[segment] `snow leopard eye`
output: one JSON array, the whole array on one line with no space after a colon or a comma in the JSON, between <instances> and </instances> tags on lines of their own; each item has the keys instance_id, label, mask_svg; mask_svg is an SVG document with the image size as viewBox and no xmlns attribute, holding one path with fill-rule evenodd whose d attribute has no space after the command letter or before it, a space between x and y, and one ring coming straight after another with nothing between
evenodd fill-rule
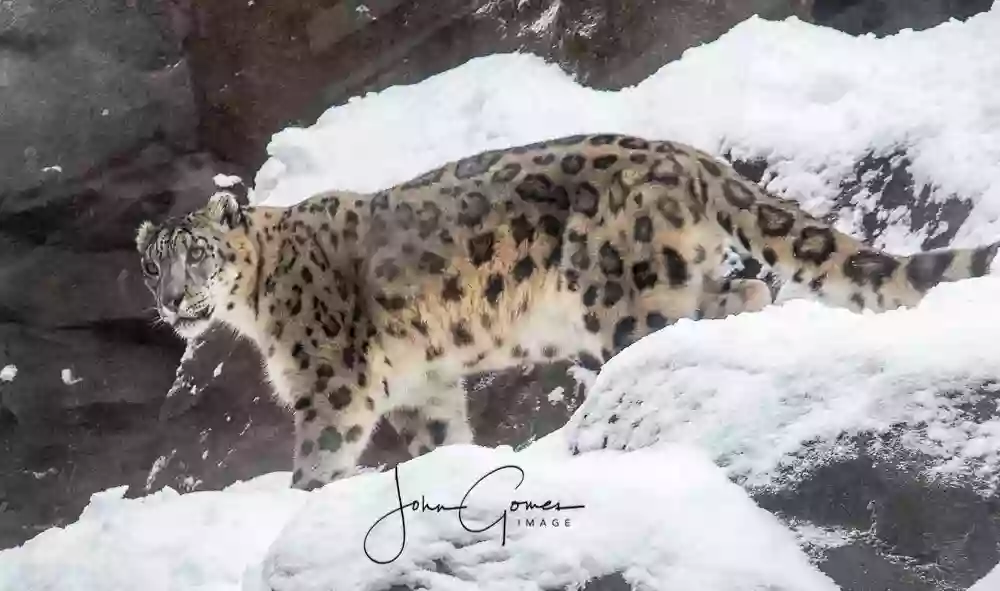
<instances>
[{"instance_id":1,"label":"snow leopard eye","mask_svg":"<svg viewBox=\"0 0 1000 591\"><path fill-rule=\"evenodd\" d=\"M196 245L191 247L188 251L188 257L191 262L196 263L200 261L204 258L205 254L205 248Z\"/></svg>"},{"instance_id":2,"label":"snow leopard eye","mask_svg":"<svg viewBox=\"0 0 1000 591\"><path fill-rule=\"evenodd\" d=\"M152 261L146 261L143 267L145 273L151 277L156 277L159 273L159 268L157 264Z\"/></svg>"}]
</instances>

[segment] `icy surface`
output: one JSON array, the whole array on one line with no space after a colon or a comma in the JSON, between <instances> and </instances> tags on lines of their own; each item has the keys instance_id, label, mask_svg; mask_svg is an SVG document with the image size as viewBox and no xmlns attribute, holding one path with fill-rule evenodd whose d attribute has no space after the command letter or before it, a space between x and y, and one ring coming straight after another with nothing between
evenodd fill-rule
<instances>
[{"instance_id":1,"label":"icy surface","mask_svg":"<svg viewBox=\"0 0 1000 591\"><path fill-rule=\"evenodd\" d=\"M239 588L243 573L248 564L259 562L281 527L308 497L305 493L288 489L288 473L268 475L232 486L222 492L197 492L180 494L168 488L138 499L123 499L127 487L114 488L95 495L78 521L65 528L54 528L41 533L21 547L0 552L0 591L234 591Z\"/></svg>"},{"instance_id":2,"label":"icy surface","mask_svg":"<svg viewBox=\"0 0 1000 591\"><path fill-rule=\"evenodd\" d=\"M684 141L719 155L729 151L739 158L766 158L774 175L768 187L799 201L812 213L826 213L841 181L853 176L855 166L868 154L888 155L901 148L910 156L915 183L936 186L935 197L957 194L975 203L969 222L959 232L955 243L977 243L1000 235L1000 70L1000 4L990 12L920 32L905 31L885 38L855 37L790 18L779 23L751 17L713 43L693 48L638 85L618 92L595 91L578 85L557 66L525 53L482 57L411 86L392 87L329 109L309 128L288 128L275 135L267 150L271 157L258 172L251 200L272 204L292 204L322 190L373 191L399 183L444 163L472 153L571 134L611 131ZM900 251L917 250L925 235L909 232L904 216L882 246ZM856 230L850 208L843 212L844 230ZM861 194L853 205L867 211L872 197Z\"/></svg>"},{"instance_id":3,"label":"icy surface","mask_svg":"<svg viewBox=\"0 0 1000 591\"><path fill-rule=\"evenodd\" d=\"M604 447L634 449L669 442L693 443L708 451L734 477L753 487L779 483L849 450L839 448L839 438L864 431L887 433L894 425L906 431L900 445L933 458L928 476L974 476L988 493L995 490L1000 469L1000 431L996 393L1000 372L995 344L1000 325L995 303L1000 300L1000 278L993 276L944 285L932 290L918 307L879 314L858 314L805 300L793 300L753 314L742 314L718 321L683 321L640 340L604 366L590 394L565 427L567 440L583 450ZM987 417L977 416L977 405L985 405Z\"/></svg>"},{"instance_id":4,"label":"icy surface","mask_svg":"<svg viewBox=\"0 0 1000 591\"><path fill-rule=\"evenodd\" d=\"M397 512L379 523L379 519L399 506L393 472L360 476L320 489L283 531L259 573L266 584L246 584L245 590L259 591L271 587L285 591L385 589L396 583L429 590L535 590L559 588L610 573L621 573L628 582L640 589L756 590L760 589L833 590L838 588L811 565L796 545L796 536L750 499L701 453L679 447L630 453L605 452L570 458L542 446L519 452L470 446L448 446L398 467L402 502L465 507L460 521L457 512L406 511L406 539L401 551L401 523ZM502 524L474 534L502 517L512 502L522 500L584 506L566 511L508 510L505 543ZM541 519L571 520L569 525L540 527ZM524 518L536 518L535 527L526 526ZM496 468L517 466L488 475Z\"/></svg>"}]
</instances>

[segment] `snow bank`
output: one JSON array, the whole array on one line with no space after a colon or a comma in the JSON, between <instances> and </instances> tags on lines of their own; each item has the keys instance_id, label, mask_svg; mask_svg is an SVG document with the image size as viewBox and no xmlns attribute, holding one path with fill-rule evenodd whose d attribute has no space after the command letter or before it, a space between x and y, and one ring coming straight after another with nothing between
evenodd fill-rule
<instances>
[{"instance_id":1,"label":"snow bank","mask_svg":"<svg viewBox=\"0 0 1000 591\"><path fill-rule=\"evenodd\" d=\"M991 570L986 576L971 587L968 591L995 591L1000 590L1000 565Z\"/></svg>"},{"instance_id":2,"label":"snow bank","mask_svg":"<svg viewBox=\"0 0 1000 591\"><path fill-rule=\"evenodd\" d=\"M887 434L894 426L903 428L902 447L934 457L928 476L972 476L989 493L995 491L1000 473L1000 424L996 394L1000 377L996 343L1000 325L995 303L1000 300L1000 277L987 277L939 286L917 307L878 314L857 314L802 299L717 321L680 322L636 342L602 369L590 394L565 427L566 440L582 449L633 449L672 442L692 443L708 451L734 477L753 487L778 484L850 450L839 445L840 438L864 431ZM897 450L875 449L872 453L898 457Z\"/></svg>"},{"instance_id":3,"label":"snow bank","mask_svg":"<svg viewBox=\"0 0 1000 591\"><path fill-rule=\"evenodd\" d=\"M956 194L974 201L975 207L955 243L973 243L995 239L1000 230L1000 86L995 83L1000 65L1000 3L989 12L920 32L904 31L888 38L854 37L791 18L779 23L751 17L714 42L694 48L638 85L618 92L595 91L578 85L558 67L532 55L514 54L483 57L411 86L393 87L327 110L311 128L288 128L275 135L268 148L270 158L257 174L251 200L269 204L291 204L331 187L365 192L388 187L444 163L475 152L583 132L612 131L685 141L719 155L729 151L739 158L766 158L773 174L769 187L799 201L813 213L825 213L842 183L867 154L888 155L901 148L911 157L914 181L936 186L936 198ZM882 246L903 252L917 249L925 236L899 221ZM867 212L877 196L861 195L854 207ZM842 216L842 230L857 230L850 207Z\"/></svg>"},{"instance_id":4,"label":"snow bank","mask_svg":"<svg viewBox=\"0 0 1000 591\"><path fill-rule=\"evenodd\" d=\"M263 565L259 584L248 581L245 591L297 591L386 589L395 584L430 590L533 590L560 588L617 572L636 588L729 591L774 588L802 591L838 589L796 546L796 536L758 506L701 453L678 447L632 453L600 452L572 458L544 447L514 453L510 448L489 449L473 446L448 446L398 467L402 504L465 506L460 520L457 512L405 511L405 546L398 512L389 514L400 506L393 472L360 476L321 488L283 531ZM505 540L502 523L475 534L503 516L514 500L578 505L582 508L560 511L508 510ZM540 519L569 520L569 524L540 526ZM524 523L527 518L537 520L533 528Z\"/></svg>"},{"instance_id":5,"label":"snow bank","mask_svg":"<svg viewBox=\"0 0 1000 591\"><path fill-rule=\"evenodd\" d=\"M114 488L94 495L78 521L65 528L48 529L20 547L0 552L0 591L215 591L236 591L247 565L258 563L281 527L308 497L304 492L288 489L289 473L276 473L232 486L220 492L197 492L182 494L168 488L138 499L123 499L127 487Z\"/></svg>"}]
</instances>

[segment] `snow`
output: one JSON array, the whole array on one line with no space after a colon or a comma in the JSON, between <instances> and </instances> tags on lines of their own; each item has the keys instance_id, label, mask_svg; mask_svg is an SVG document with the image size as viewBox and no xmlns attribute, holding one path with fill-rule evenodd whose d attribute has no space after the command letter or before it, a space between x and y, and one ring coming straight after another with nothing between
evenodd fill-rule
<instances>
[{"instance_id":1,"label":"snow","mask_svg":"<svg viewBox=\"0 0 1000 591\"><path fill-rule=\"evenodd\" d=\"M792 519L785 523L795 535L799 546L810 558L814 564L824 561L829 550L849 545L863 536L861 532L837 528L823 527L807 522L802 522Z\"/></svg>"},{"instance_id":2,"label":"snow","mask_svg":"<svg viewBox=\"0 0 1000 591\"><path fill-rule=\"evenodd\" d=\"M823 461L852 452L840 444L841 437L863 432L890 433L894 427L905 427L902 449L929 455L928 478L972 477L987 495L996 491L1000 472L1000 426L994 393L1000 383L1000 366L996 362L995 338L1000 332L1000 316L994 312L1000 297L1000 277L990 276L935 287L917 307L878 314L859 314L800 299L718 321L682 321L638 341L604 366L586 400L565 427L567 441L583 450L604 447L635 449L672 442L690 443L708 451L733 477L752 487L794 484L796 476ZM977 402L994 410L989 418L976 417ZM875 457L896 451L873 449Z\"/></svg>"},{"instance_id":3,"label":"snow","mask_svg":"<svg viewBox=\"0 0 1000 591\"><path fill-rule=\"evenodd\" d=\"M796 547L795 536L770 514L756 506L739 487L728 481L701 453L683 447L626 454L613 452L597 453L572 458L546 450L515 452L505 447L448 446L400 466L398 474L406 522L406 540L402 545L397 496L393 472L372 474L331 485L316 492L282 532L262 566L260 584L246 584L246 591L274 588L283 590L384 589L395 583L434 590L553 589L584 581L619 571L634 587L659 589L744 590L771 588L832 590L838 587L808 563L807 557ZM581 508L556 512L513 508L514 500L550 501ZM407 505L414 500L421 506L465 506L460 522L457 512L414 511ZM524 518L560 520L561 526L527 526ZM507 509L506 538L501 522L487 530Z\"/></svg>"},{"instance_id":4,"label":"snow","mask_svg":"<svg viewBox=\"0 0 1000 591\"><path fill-rule=\"evenodd\" d=\"M147 479L145 485L145 491L150 491L156 478L162 469L166 467L176 454L176 449L171 451L168 455L159 457L154 462L147 476Z\"/></svg>"},{"instance_id":5,"label":"snow","mask_svg":"<svg viewBox=\"0 0 1000 591\"><path fill-rule=\"evenodd\" d=\"M242 183L243 181L241 177L234 175L226 175L221 173L213 176L213 181L218 188L228 188Z\"/></svg>"},{"instance_id":6,"label":"snow","mask_svg":"<svg viewBox=\"0 0 1000 591\"><path fill-rule=\"evenodd\" d=\"M536 589L556 587L619 571L629 582L660 588L744 591L766 587L824 591L837 589L796 546L796 536L765 510L761 510L699 451L678 447L629 453L603 452L572 458L544 438L523 452L467 446L447 446L399 467L400 490L407 502L424 497L425 504L457 505L475 482L494 469L513 464L525 472L523 485L516 487L516 469L501 470L483 481L468 498L462 519L469 529L481 529L498 518L513 500L550 501L583 508L549 512L521 507L509 510L505 540L500 526L476 534L465 531L456 513L406 512L407 535L401 556L387 565L376 564L364 554L385 562L401 547L398 522L387 518L366 537L376 520L398 506L393 472L365 473L310 493L287 489L289 473L274 473L215 492L179 493L170 488L136 499L125 499L126 486L96 494L76 524L48 530L19 548L0 552L0 591L56 589L123 591L132 589L222 591L265 589L264 582L281 590L388 588L390 581L424 584L427 589ZM430 572L426 567L435 560L451 569L455 577ZM530 528L522 519L538 519Z\"/></svg>"},{"instance_id":7,"label":"snow","mask_svg":"<svg viewBox=\"0 0 1000 591\"><path fill-rule=\"evenodd\" d=\"M597 91L579 85L558 67L528 53L485 56L411 86L395 86L330 108L309 128L288 128L274 135L268 147L269 159L257 173L250 201L285 206L331 188L364 192L385 188L471 153L572 134L611 131L683 141L719 155L731 151L736 158L765 158L770 166L768 188L797 200L813 213L826 213L840 183L853 178L855 165L868 154L889 155L902 148L913 161L910 170L916 183L933 185L935 200L954 194L973 200L973 211L956 238L956 244L992 241L1000 232L1000 86L994 83L1000 70L1000 5L988 12L921 32L906 31L885 38L855 37L793 19L777 22L751 17L712 43L695 47L636 86L617 91ZM902 252L916 250L926 235L909 231L907 220L896 212L897 222L879 245ZM857 230L855 211L868 211L872 198L862 194L842 213L842 230Z\"/></svg>"},{"instance_id":8,"label":"snow","mask_svg":"<svg viewBox=\"0 0 1000 591\"><path fill-rule=\"evenodd\" d=\"M139 499L123 499L127 487L117 487L94 495L78 521L65 528L53 528L43 532L21 547L0 552L0 591L133 591L140 588L149 591L236 591L246 566L260 560L280 529L306 499L306 494L287 488L288 473L268 475L218 491L180 494L169 487Z\"/></svg>"},{"instance_id":9,"label":"snow","mask_svg":"<svg viewBox=\"0 0 1000 591\"><path fill-rule=\"evenodd\" d=\"M559 11L561 7L561 0L554 0L545 10L538 19L526 27L528 31L537 35L541 35L551 30L555 23Z\"/></svg>"},{"instance_id":10,"label":"snow","mask_svg":"<svg viewBox=\"0 0 1000 591\"><path fill-rule=\"evenodd\" d=\"M16 378L18 370L16 366L17 365L9 364L0 369L0 382L12 382Z\"/></svg>"},{"instance_id":11,"label":"snow","mask_svg":"<svg viewBox=\"0 0 1000 591\"><path fill-rule=\"evenodd\" d=\"M968 591L996 591L1000 590L1000 565L998 565L982 579L971 587L970 587Z\"/></svg>"},{"instance_id":12,"label":"snow","mask_svg":"<svg viewBox=\"0 0 1000 591\"><path fill-rule=\"evenodd\" d=\"M65 368L61 370L60 375L62 382L66 385L74 385L82 381L82 378L75 377L71 368Z\"/></svg>"}]
</instances>

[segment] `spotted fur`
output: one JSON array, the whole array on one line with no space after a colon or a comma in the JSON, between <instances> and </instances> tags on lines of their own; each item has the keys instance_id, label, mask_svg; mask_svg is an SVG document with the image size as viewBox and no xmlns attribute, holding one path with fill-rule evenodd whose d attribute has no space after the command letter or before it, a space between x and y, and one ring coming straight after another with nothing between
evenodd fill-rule
<instances>
[{"instance_id":1,"label":"spotted fur","mask_svg":"<svg viewBox=\"0 0 1000 591\"><path fill-rule=\"evenodd\" d=\"M870 248L738 175L731 166L687 145L610 134L570 137L473 155L376 194L333 192L317 195L289 208L239 206L230 194L217 194L203 210L158 226L143 224L136 241L163 319L191 339L214 322L225 323L257 344L277 395L295 414L294 487L311 489L351 472L379 417L386 414L416 455L443 444L471 441L461 380L466 373L567 358L592 371L641 337L685 318L715 318L760 309L772 301L767 285L757 280L723 281L714 273L730 244L761 261L783 279L807 284L818 297L839 306L880 311L915 304L935 284L986 274L998 246L895 256Z\"/></svg>"}]
</instances>

